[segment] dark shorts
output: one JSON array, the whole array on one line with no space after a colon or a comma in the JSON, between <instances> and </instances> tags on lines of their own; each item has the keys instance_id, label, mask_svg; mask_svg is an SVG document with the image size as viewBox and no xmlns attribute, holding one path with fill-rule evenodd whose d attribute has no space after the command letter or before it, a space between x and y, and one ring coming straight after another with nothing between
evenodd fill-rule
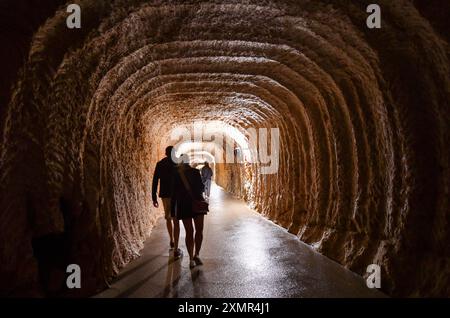
<instances>
[{"instance_id":1,"label":"dark shorts","mask_svg":"<svg viewBox=\"0 0 450 318\"><path fill-rule=\"evenodd\" d=\"M166 220L170 220L174 217L171 212L171 198L161 198L163 205L165 215L164 216Z\"/></svg>"},{"instance_id":2,"label":"dark shorts","mask_svg":"<svg viewBox=\"0 0 450 318\"><path fill-rule=\"evenodd\" d=\"M191 202L189 205L180 207L179 206L175 206L176 216L177 219L182 220L193 218L199 215L205 215L208 213L206 212L198 213L194 213L192 210L191 206Z\"/></svg>"}]
</instances>

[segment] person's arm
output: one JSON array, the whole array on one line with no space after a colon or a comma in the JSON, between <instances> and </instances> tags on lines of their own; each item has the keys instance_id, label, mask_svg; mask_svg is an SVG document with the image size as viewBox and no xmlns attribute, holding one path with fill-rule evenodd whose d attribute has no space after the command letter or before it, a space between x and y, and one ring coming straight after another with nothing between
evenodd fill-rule
<instances>
[{"instance_id":1,"label":"person's arm","mask_svg":"<svg viewBox=\"0 0 450 318\"><path fill-rule=\"evenodd\" d=\"M204 184L201 177L200 173L197 169L193 169L196 170L193 175L194 179L194 190L195 188L198 192L195 194L197 195L200 197L201 197L203 192L204 192Z\"/></svg>"},{"instance_id":2,"label":"person's arm","mask_svg":"<svg viewBox=\"0 0 450 318\"><path fill-rule=\"evenodd\" d=\"M203 167L202 169L201 167L200 174L202 182L206 181L205 180L205 169L204 171L205 167Z\"/></svg>"},{"instance_id":3,"label":"person's arm","mask_svg":"<svg viewBox=\"0 0 450 318\"><path fill-rule=\"evenodd\" d=\"M153 205L158 208L157 195L158 181L160 177L159 164L157 164L155 168L153 177L152 186L152 197Z\"/></svg>"}]
</instances>

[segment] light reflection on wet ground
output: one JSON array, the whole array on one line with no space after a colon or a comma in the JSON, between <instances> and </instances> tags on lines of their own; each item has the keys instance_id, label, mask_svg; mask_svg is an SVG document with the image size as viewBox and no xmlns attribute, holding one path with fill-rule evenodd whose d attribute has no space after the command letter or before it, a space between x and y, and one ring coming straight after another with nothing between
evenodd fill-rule
<instances>
[{"instance_id":1,"label":"light reflection on wet ground","mask_svg":"<svg viewBox=\"0 0 450 318\"><path fill-rule=\"evenodd\" d=\"M187 252L184 247L184 231L182 230L180 241L185 254L182 259L174 261L168 247L168 241L164 220L160 219L146 243L140 257L125 267L110 288L95 297L275 297L383 297L384 295L375 290L368 289L363 278L347 270L338 264L315 252L311 248L283 229L275 225L250 209L241 201L231 198L218 187L213 185L209 213L205 220L204 242L201 254L204 265L189 269Z\"/></svg>"}]
</instances>

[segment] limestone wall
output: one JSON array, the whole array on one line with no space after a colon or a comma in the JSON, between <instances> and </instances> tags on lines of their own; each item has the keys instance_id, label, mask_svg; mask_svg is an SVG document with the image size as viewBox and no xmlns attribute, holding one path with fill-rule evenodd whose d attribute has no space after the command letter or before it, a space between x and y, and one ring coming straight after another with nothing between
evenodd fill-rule
<instances>
[{"instance_id":1,"label":"limestone wall","mask_svg":"<svg viewBox=\"0 0 450 318\"><path fill-rule=\"evenodd\" d=\"M136 257L160 212L151 206L150 185L154 164L162 156L169 131L178 124L199 120L221 120L239 129L279 127L280 131L280 167L276 175L261 175L261 164L218 166L218 183L242 198L251 206L327 256L362 275L371 262L383 266L383 291L396 296L449 296L449 107L449 47L438 24L432 26L409 0L377 1L383 7L383 27L379 30L366 29L366 1L240 1L116 1L82 0L82 29L67 31L65 7L61 7L42 24L31 40L28 57L13 83L6 106L2 111L2 141L0 151L0 290L1 295L45 294L39 283L38 263L49 276L47 289L58 294L63 275L61 263L79 263L89 278L79 294L87 295L104 286L127 262ZM53 250L51 257L38 250Z\"/></svg>"}]
</instances>

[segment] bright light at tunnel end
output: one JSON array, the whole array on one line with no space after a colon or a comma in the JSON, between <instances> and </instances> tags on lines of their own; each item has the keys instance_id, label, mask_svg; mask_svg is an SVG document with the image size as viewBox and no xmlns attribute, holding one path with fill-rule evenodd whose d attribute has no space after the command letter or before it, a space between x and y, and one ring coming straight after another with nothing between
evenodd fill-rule
<instances>
[{"instance_id":1,"label":"bright light at tunnel end","mask_svg":"<svg viewBox=\"0 0 450 318\"><path fill-rule=\"evenodd\" d=\"M260 165L259 173L264 174L277 174L279 166L280 132L279 128L255 128L251 127L244 129L239 129L222 121L195 121L190 124L178 126L172 129L170 133L170 141L174 146L174 151L172 154L172 161L179 163L181 154L186 154L196 159L208 157L210 162L232 164L236 163L247 164L256 164Z\"/></svg>"}]
</instances>

